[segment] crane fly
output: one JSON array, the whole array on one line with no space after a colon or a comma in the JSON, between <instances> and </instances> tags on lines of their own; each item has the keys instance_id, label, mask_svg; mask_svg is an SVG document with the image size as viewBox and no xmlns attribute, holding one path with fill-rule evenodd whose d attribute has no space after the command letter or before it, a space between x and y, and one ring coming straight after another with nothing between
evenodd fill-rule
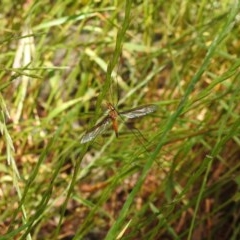
<instances>
[{"instance_id":1,"label":"crane fly","mask_svg":"<svg viewBox=\"0 0 240 240\"><path fill-rule=\"evenodd\" d=\"M132 119L144 116L153 112L157 110L157 106L152 104L138 107L126 111L120 112L119 113L111 103L107 103L108 113L108 114L105 118L92 128L85 133L82 138L81 141L82 144L90 141L105 131L112 122L112 127L115 133L116 137L118 137L118 124L117 120L118 116L123 117L125 117L129 119Z\"/></svg>"}]
</instances>

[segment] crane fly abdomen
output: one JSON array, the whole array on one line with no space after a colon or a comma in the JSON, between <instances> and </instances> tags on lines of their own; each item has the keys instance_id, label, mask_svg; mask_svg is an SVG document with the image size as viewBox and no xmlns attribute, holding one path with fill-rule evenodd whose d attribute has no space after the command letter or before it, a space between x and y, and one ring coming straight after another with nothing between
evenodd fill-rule
<instances>
[{"instance_id":1,"label":"crane fly abdomen","mask_svg":"<svg viewBox=\"0 0 240 240\"><path fill-rule=\"evenodd\" d=\"M112 118L112 127L115 133L116 137L118 137L118 123L116 119L113 120Z\"/></svg>"}]
</instances>

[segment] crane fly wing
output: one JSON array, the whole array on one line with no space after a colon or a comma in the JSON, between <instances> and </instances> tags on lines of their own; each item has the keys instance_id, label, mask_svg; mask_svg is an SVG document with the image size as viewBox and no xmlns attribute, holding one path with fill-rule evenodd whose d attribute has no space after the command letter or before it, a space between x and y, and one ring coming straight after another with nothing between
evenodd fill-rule
<instances>
[{"instance_id":1,"label":"crane fly wing","mask_svg":"<svg viewBox=\"0 0 240 240\"><path fill-rule=\"evenodd\" d=\"M141 117L151 113L157 110L157 106L155 105L145 105L143 106L137 107L130 110L129 110L122 112L119 113L120 115L131 119Z\"/></svg>"},{"instance_id":2,"label":"crane fly wing","mask_svg":"<svg viewBox=\"0 0 240 240\"><path fill-rule=\"evenodd\" d=\"M100 122L91 129L86 132L82 137L81 142L82 144L88 142L92 140L97 136L104 132L111 122L111 118L108 116L106 117Z\"/></svg>"}]
</instances>

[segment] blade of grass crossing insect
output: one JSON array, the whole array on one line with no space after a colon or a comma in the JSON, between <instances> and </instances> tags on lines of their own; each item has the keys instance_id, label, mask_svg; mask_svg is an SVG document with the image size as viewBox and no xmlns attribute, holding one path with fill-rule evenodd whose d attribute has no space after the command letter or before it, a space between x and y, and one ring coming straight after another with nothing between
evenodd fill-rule
<instances>
[{"instance_id":1,"label":"blade of grass crossing insect","mask_svg":"<svg viewBox=\"0 0 240 240\"><path fill-rule=\"evenodd\" d=\"M116 43L112 59L109 61L107 69L105 85L104 83L103 88L100 94L99 95L96 106L97 108L98 110L104 98L105 99L106 99L106 95L108 91L111 84L111 79L113 70L117 63L120 55L121 55L122 46L126 32L128 28L130 21L130 14L131 10L132 0L127 0L125 4L125 17L123 22L122 27L118 32L117 34Z\"/></svg>"},{"instance_id":2,"label":"blade of grass crossing insect","mask_svg":"<svg viewBox=\"0 0 240 240\"><path fill-rule=\"evenodd\" d=\"M106 81L103 87L103 89L98 98L96 106L98 110L99 109L102 102L105 97L110 84L111 84L111 76L113 69L117 62L121 53L122 44L127 30L130 22L130 17L132 2L132 0L126 0L125 5L125 11L124 9L125 14L122 26L122 29L119 30L117 36L115 48L112 59L110 60L108 65L106 77ZM86 218L84 222L78 230L74 238L75 239L82 239L83 237L87 232L88 227L89 223L96 212L98 208L98 205L102 204L101 203L102 199L100 199L98 204L96 204L96 207L92 209L88 216ZM85 153L87 149L87 144L83 151ZM59 231L60 226L59 224L58 229ZM63 208L66 209L66 206ZM71 186L73 185L72 183Z\"/></svg>"}]
</instances>

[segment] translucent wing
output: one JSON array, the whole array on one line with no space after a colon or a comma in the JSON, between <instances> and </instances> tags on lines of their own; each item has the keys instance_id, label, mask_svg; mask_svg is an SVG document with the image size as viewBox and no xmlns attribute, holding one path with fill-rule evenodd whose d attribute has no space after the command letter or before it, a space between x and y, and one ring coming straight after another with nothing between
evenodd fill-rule
<instances>
[{"instance_id":1,"label":"translucent wing","mask_svg":"<svg viewBox=\"0 0 240 240\"><path fill-rule=\"evenodd\" d=\"M83 144L84 143L88 142L92 140L97 136L104 132L108 126L111 122L111 118L108 116L104 118L104 119L91 129L86 132L83 136L80 142Z\"/></svg>"},{"instance_id":2,"label":"translucent wing","mask_svg":"<svg viewBox=\"0 0 240 240\"><path fill-rule=\"evenodd\" d=\"M118 113L122 116L129 118L137 118L151 113L157 110L157 106L155 105L146 105L138 107L137 107L127 111L122 112Z\"/></svg>"}]
</instances>

